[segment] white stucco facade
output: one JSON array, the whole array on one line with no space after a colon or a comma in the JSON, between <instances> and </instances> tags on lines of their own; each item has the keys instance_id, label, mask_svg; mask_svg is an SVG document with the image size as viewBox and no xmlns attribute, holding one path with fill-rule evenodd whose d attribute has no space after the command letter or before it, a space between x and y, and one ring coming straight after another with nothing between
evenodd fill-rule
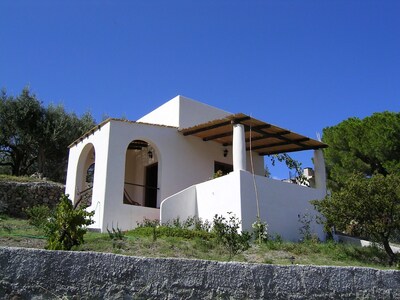
<instances>
[{"instance_id":1,"label":"white stucco facade","mask_svg":"<svg viewBox=\"0 0 400 300\"><path fill-rule=\"evenodd\" d=\"M88 210L95 211L93 228L103 231L112 227L124 230L133 228L145 218L152 219L160 219L165 222L178 217L182 219L195 216L212 221L215 214L226 215L230 211L242 220L242 228L248 231L256 218L255 181L258 189L261 217L268 223L270 231L278 233L286 239L295 240L298 232L298 215L313 211L308 201L322 198L325 194L325 174L322 152L316 153L316 168L318 186L314 189L264 178L264 158L254 152L246 151L245 140L245 128L240 124L232 124L233 144L225 145L212 141L206 142L195 136L185 136L178 130L228 116L231 113L179 96L171 100L135 122L112 119L105 121L70 146L66 191L73 203L88 199ZM225 176L212 179L219 165L235 170ZM253 163L255 176L253 176L250 162ZM320 227L317 235L323 235ZM89 171L94 169L94 177Z\"/></svg>"},{"instance_id":2,"label":"white stucco facade","mask_svg":"<svg viewBox=\"0 0 400 300\"><path fill-rule=\"evenodd\" d=\"M87 209L95 211L93 227L105 231L107 227L117 226L122 229L129 229L134 227L145 218L156 219L160 217L159 207L162 200L194 184L209 180L214 174L214 162L232 165L232 152L231 147L223 147L216 142L206 143L195 137L184 137L176 130L181 126L179 115L185 116L192 114L200 121L203 112L203 121L209 121L210 107L205 105L202 113L202 104L191 100L187 100L179 96L166 103L164 113L161 108L150 114L140 122L133 122L110 119L86 136L77 141L70 149L66 189L72 201L76 202L79 197L79 193L85 190L84 177L88 166L94 162L95 166L91 204ZM144 185L145 168L155 163L158 165L157 180L157 196L156 207L143 207L143 188L138 185ZM148 143L154 153L152 159L147 157L147 147L138 161L138 155L129 155L131 151L127 150L130 143L137 140L144 141ZM168 116L172 111L171 106L177 109L185 106L188 111L176 113L174 126L160 124L165 123L160 116ZM128 192L140 206L123 203L124 192ZM256 157L258 167L257 171L262 175L263 169L263 161L262 157ZM214 113L214 117L226 116L228 113L217 109ZM126 184L127 179L135 180L135 186ZM182 119L185 125L191 124L186 117ZM94 153L94 158L88 159L86 155ZM228 154L224 156L223 149L228 149ZM143 120L152 121L152 123L142 123Z\"/></svg>"},{"instance_id":3,"label":"white stucco facade","mask_svg":"<svg viewBox=\"0 0 400 300\"><path fill-rule=\"evenodd\" d=\"M165 125L180 128L187 128L198 124L207 122L215 119L219 119L231 114L231 113L196 101L179 95L177 96L138 120L138 122L150 123L154 124Z\"/></svg>"},{"instance_id":4,"label":"white stucco facade","mask_svg":"<svg viewBox=\"0 0 400 300\"><path fill-rule=\"evenodd\" d=\"M299 229L302 225L299 221L299 217L308 216L311 220L311 232L321 240L325 238L322 226L316 222L317 213L309 202L311 200L322 199L327 192L323 189L311 188L291 183L276 180L260 176L253 176L249 171L238 170L219 178L195 185L164 200L161 207L161 221L165 223L175 218L185 219L189 216L195 216L211 222L216 214L228 217L228 212L234 213L241 221L241 230L252 231L252 225L257 219L257 202L255 184L256 185L260 211L260 219L268 224L268 233L272 235L279 234L284 240L297 241L301 238L299 234Z\"/></svg>"}]
</instances>

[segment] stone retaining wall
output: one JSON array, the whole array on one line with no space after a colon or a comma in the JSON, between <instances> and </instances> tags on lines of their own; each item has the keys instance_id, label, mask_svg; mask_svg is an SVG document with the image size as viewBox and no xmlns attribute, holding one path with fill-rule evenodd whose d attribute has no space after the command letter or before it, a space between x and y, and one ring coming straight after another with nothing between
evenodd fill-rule
<instances>
[{"instance_id":1,"label":"stone retaining wall","mask_svg":"<svg viewBox=\"0 0 400 300\"><path fill-rule=\"evenodd\" d=\"M400 271L349 267L285 266L179 259L144 258L88 252L74 252L52 251L16 248L0 248L0 299L175 299L400 299Z\"/></svg>"},{"instance_id":2,"label":"stone retaining wall","mask_svg":"<svg viewBox=\"0 0 400 300\"><path fill-rule=\"evenodd\" d=\"M65 189L64 185L61 184L43 181L35 182L20 182L0 181L0 212L15 217L26 217L24 209L40 204L44 204L53 207L58 203L60 196L64 193Z\"/></svg>"}]
</instances>

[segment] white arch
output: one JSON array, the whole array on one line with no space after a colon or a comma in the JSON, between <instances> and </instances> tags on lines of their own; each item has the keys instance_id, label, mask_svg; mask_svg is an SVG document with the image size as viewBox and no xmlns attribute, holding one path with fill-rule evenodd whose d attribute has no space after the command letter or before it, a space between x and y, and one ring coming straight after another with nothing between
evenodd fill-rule
<instances>
[{"instance_id":1,"label":"white arch","mask_svg":"<svg viewBox=\"0 0 400 300\"><path fill-rule=\"evenodd\" d=\"M86 177L88 168L93 164L97 165L96 164L95 153L95 146L91 143L87 143L83 148L79 156L76 171L75 189L74 204L80 199L81 193L85 192L89 187L86 183ZM94 173L97 171L95 167ZM94 187L95 182L93 182ZM95 178L95 176L92 177ZM90 198L91 200L91 195Z\"/></svg>"}]
</instances>

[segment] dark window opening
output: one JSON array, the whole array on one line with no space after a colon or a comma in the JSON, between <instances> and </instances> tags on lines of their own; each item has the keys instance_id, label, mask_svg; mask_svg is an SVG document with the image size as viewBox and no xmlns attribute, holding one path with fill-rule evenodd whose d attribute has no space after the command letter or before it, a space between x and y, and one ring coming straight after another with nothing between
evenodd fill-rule
<instances>
[{"instance_id":1,"label":"dark window opening","mask_svg":"<svg viewBox=\"0 0 400 300\"><path fill-rule=\"evenodd\" d=\"M214 174L218 174L220 176L217 176L217 177L225 175L233 171L233 166L229 164L219 162L215 161L214 164Z\"/></svg>"},{"instance_id":2,"label":"dark window opening","mask_svg":"<svg viewBox=\"0 0 400 300\"><path fill-rule=\"evenodd\" d=\"M95 164L94 163L90 165L87 171L86 176L86 182L88 186L92 186L93 185L94 177Z\"/></svg>"},{"instance_id":3,"label":"dark window opening","mask_svg":"<svg viewBox=\"0 0 400 300\"><path fill-rule=\"evenodd\" d=\"M78 200L76 205L82 205L86 207L87 207L91 206L92 202L93 188L94 177L95 167L95 163L94 163L89 166L89 167L86 172L85 183L84 189L80 192L78 194Z\"/></svg>"},{"instance_id":4,"label":"dark window opening","mask_svg":"<svg viewBox=\"0 0 400 300\"><path fill-rule=\"evenodd\" d=\"M151 207L156 208L157 206L157 193L158 187L157 189L158 181L158 162L153 164L146 167L146 172L145 193L145 206L147 207Z\"/></svg>"}]
</instances>

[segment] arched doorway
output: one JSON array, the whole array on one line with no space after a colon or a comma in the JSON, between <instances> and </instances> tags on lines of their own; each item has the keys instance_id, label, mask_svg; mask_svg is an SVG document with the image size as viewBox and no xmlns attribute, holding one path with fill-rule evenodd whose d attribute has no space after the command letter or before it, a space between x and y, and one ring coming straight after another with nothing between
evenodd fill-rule
<instances>
[{"instance_id":1,"label":"arched doorway","mask_svg":"<svg viewBox=\"0 0 400 300\"><path fill-rule=\"evenodd\" d=\"M143 140L134 140L127 146L125 165L125 171L123 204L151 207L157 208L158 204L157 200L158 196L158 165L159 161L156 149L149 143Z\"/></svg>"},{"instance_id":2,"label":"arched doorway","mask_svg":"<svg viewBox=\"0 0 400 300\"><path fill-rule=\"evenodd\" d=\"M92 204L92 198L94 181L95 167L95 149L92 143L88 143L83 149L80 155L78 163L76 180L74 206L80 205L89 206Z\"/></svg>"}]
</instances>

